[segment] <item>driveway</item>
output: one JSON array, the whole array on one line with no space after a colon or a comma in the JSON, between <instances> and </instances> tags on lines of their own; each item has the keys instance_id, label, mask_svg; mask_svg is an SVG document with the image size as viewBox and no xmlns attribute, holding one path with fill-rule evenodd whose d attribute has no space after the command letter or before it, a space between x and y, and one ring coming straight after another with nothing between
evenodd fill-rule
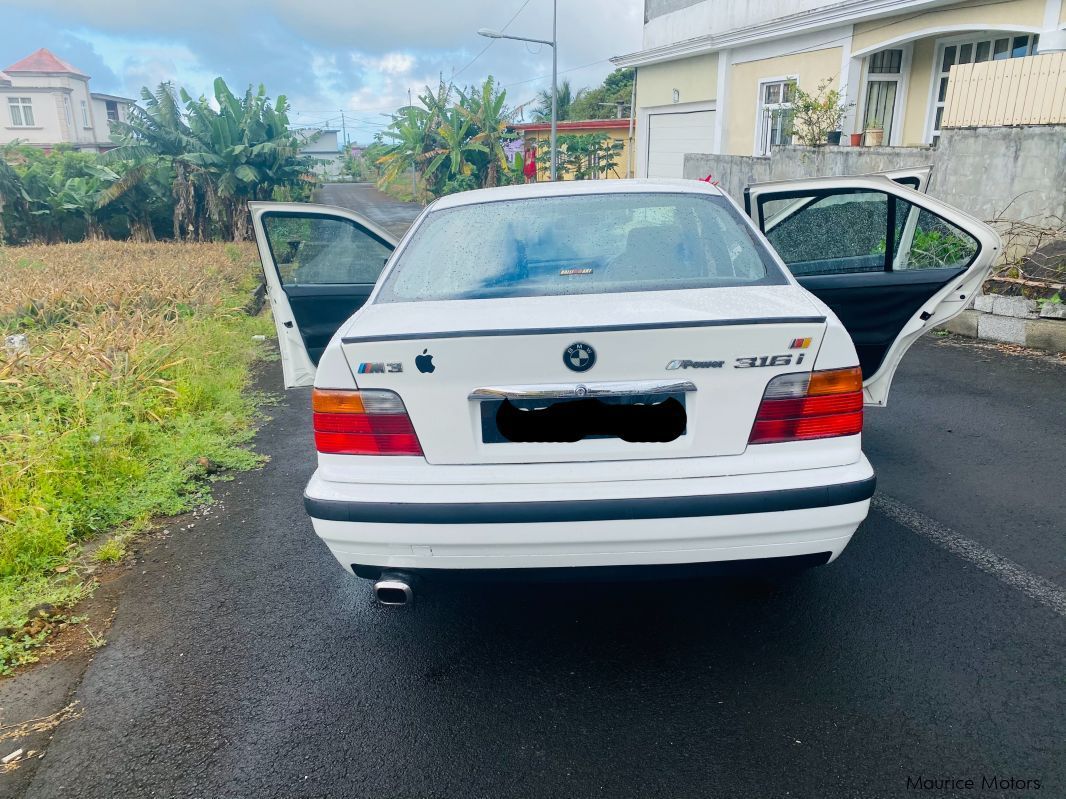
<instances>
[{"instance_id":1,"label":"driveway","mask_svg":"<svg viewBox=\"0 0 1066 799\"><path fill-rule=\"evenodd\" d=\"M421 206L396 200L377 190L372 183L336 183L322 185L315 191L314 202L353 209L365 215L373 222L384 228L398 237L404 233L421 210Z\"/></svg>"},{"instance_id":2,"label":"driveway","mask_svg":"<svg viewBox=\"0 0 1066 799\"><path fill-rule=\"evenodd\" d=\"M306 391L286 393L257 438L270 463L223 486L213 512L144 550L124 588L108 638L75 690L84 715L59 727L44 759L20 781L24 797L303 797L768 796L1066 796L1066 555L1061 474L1066 441L1066 365L947 339L927 338L909 352L887 409L869 412L864 447L880 476L875 508L839 562L788 581L716 581L659 585L430 587L410 612L375 607L367 584L349 578L315 537L301 506L301 489L314 468ZM323 201L373 202L370 187L324 188ZM976 788L908 789L907 778L975 780ZM1040 780L1040 789L980 791L981 780ZM273 363L262 377L266 389L280 385L280 369Z\"/></svg>"}]
</instances>

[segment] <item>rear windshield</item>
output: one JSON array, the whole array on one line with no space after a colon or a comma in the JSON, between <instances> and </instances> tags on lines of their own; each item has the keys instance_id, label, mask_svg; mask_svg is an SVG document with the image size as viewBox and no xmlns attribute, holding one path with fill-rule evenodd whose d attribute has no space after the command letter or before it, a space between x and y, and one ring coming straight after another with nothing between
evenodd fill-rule
<instances>
[{"instance_id":1,"label":"rear windshield","mask_svg":"<svg viewBox=\"0 0 1066 799\"><path fill-rule=\"evenodd\" d=\"M722 197L685 193L624 193L532 198L476 204L432 212L425 218L385 279L376 301L391 302L646 291L783 284L788 281L732 205Z\"/></svg>"}]
</instances>

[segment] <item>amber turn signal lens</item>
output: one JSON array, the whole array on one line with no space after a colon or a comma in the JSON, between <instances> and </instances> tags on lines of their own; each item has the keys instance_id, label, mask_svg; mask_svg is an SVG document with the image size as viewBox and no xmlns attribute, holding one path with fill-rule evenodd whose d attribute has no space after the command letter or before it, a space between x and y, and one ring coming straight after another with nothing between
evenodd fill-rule
<instances>
[{"instance_id":1,"label":"amber turn signal lens","mask_svg":"<svg viewBox=\"0 0 1066 799\"><path fill-rule=\"evenodd\" d=\"M807 392L807 397L814 396L845 393L862 390L862 373L860 367L853 368L816 371L811 374Z\"/></svg>"},{"instance_id":2,"label":"amber turn signal lens","mask_svg":"<svg viewBox=\"0 0 1066 799\"><path fill-rule=\"evenodd\" d=\"M365 412L361 396L358 391L328 390L314 389L312 395L312 410L317 413L354 413L361 414Z\"/></svg>"}]
</instances>

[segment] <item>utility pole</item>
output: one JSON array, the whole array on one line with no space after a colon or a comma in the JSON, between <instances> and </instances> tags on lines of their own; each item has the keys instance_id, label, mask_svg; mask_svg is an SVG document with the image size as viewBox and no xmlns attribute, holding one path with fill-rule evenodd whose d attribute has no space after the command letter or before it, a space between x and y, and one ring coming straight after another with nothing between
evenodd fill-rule
<instances>
[{"instance_id":1,"label":"utility pole","mask_svg":"<svg viewBox=\"0 0 1066 799\"><path fill-rule=\"evenodd\" d=\"M346 129L346 124L345 115L343 110L344 109L340 110L341 115L342 129L342 140L345 151L347 152L348 144L349 144Z\"/></svg>"},{"instance_id":2,"label":"utility pole","mask_svg":"<svg viewBox=\"0 0 1066 799\"><path fill-rule=\"evenodd\" d=\"M557 82L557 0L553 0L552 60L552 108L550 142L551 151L550 170L550 180L554 182L557 178L557 97L558 93Z\"/></svg>"},{"instance_id":3,"label":"utility pole","mask_svg":"<svg viewBox=\"0 0 1066 799\"><path fill-rule=\"evenodd\" d=\"M550 135L550 180L555 181L558 175L557 164L557 97L558 93L557 80L557 0L553 0L552 40L546 40L516 36L507 34L487 28L482 28L477 31L478 35L493 39L508 39L547 45L552 48L551 128Z\"/></svg>"},{"instance_id":4,"label":"utility pole","mask_svg":"<svg viewBox=\"0 0 1066 799\"><path fill-rule=\"evenodd\" d=\"M415 164L412 160L412 200L417 202L417 174ZM408 106L410 107L413 105L412 100L412 94L410 86L407 91L408 95Z\"/></svg>"}]
</instances>

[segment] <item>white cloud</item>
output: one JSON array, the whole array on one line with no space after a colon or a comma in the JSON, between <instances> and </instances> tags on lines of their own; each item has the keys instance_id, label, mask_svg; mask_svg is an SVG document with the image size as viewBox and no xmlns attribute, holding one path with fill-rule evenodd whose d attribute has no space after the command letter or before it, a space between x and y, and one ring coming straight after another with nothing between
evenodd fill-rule
<instances>
[{"instance_id":1,"label":"white cloud","mask_svg":"<svg viewBox=\"0 0 1066 799\"><path fill-rule=\"evenodd\" d=\"M346 114L366 122L355 129L355 138L366 141L385 117L377 116L406 102L408 88L415 93L460 71L458 83L478 83L491 73L507 88L511 104L527 101L548 84L550 49L499 39L471 65L471 61L490 42L475 35L479 27L501 28L520 10L507 32L546 39L551 31L551 0L358 0L224 0L190 0L164 3L141 0L0 0L8 28L33 30L34 42L15 37L0 38L0 54L10 62L43 45L83 58L92 50L114 75L108 76L95 67L94 88L137 95L140 86L171 80L195 93L209 91L214 76L222 75L236 91L262 82L272 94L286 94L298 119L310 122ZM640 47L643 0L559 0L559 67L576 87L597 84L612 67L605 59Z\"/></svg>"}]
</instances>

